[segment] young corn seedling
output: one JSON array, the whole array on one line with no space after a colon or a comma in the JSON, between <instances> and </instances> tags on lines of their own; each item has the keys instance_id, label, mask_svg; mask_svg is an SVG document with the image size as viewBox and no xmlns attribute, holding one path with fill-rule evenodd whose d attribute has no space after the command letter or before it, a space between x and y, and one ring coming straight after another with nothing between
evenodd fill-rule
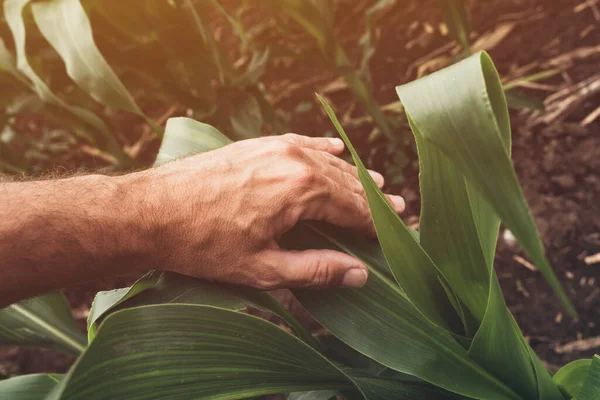
<instances>
[{"instance_id":1,"label":"young corn seedling","mask_svg":"<svg viewBox=\"0 0 600 400\"><path fill-rule=\"evenodd\" d=\"M269 294L255 290L211 283L166 272L150 272L129 288L97 294L88 321L88 343L67 375L38 374L0 381L1 398L72 399L134 398L147 399L240 399L274 393L289 393L288 399L411 399L432 398L439 399L592 400L600 396L600 357L568 364L552 377L524 338L505 302L492 264L500 221L510 229L572 315L576 314L545 258L543 248L510 160L510 130L505 98L494 66L486 53L478 53L444 70L397 88L418 145L422 202L419 232L409 229L395 213L366 170L328 103L320 101L352 154L372 212L379 243L343 229L312 222L299 225L285 236L281 244L289 249L329 248L342 250L362 260L370 269L369 281L362 289L293 290L300 302L332 334L313 337ZM47 343L76 352L81 339L60 326L59 312L50 306L42 315L10 307L0 313L2 343L31 343L36 334ZM189 119L179 118L169 120L157 163L226 145L230 141L212 127ZM289 333L269 322L240 312L247 306L271 311L286 321L293 333ZM49 301L43 297L24 303L31 310L31 303ZM25 323L28 333L24 338L17 328Z\"/></svg>"}]
</instances>

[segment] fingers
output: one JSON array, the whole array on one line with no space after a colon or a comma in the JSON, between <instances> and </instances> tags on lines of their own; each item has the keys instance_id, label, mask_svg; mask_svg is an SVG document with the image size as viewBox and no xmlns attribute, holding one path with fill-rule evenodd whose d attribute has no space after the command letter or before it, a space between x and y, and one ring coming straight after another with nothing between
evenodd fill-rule
<instances>
[{"instance_id":1,"label":"fingers","mask_svg":"<svg viewBox=\"0 0 600 400\"><path fill-rule=\"evenodd\" d=\"M318 250L288 251L277 249L263 251L260 262L269 270L274 272L265 276L273 276L273 281L260 283L259 286L271 289L285 287L321 288L332 287L339 287L358 288L364 286L368 277L368 269L361 261L347 254L332 250Z\"/></svg>"},{"instance_id":2,"label":"fingers","mask_svg":"<svg viewBox=\"0 0 600 400\"><path fill-rule=\"evenodd\" d=\"M344 143L341 139L337 138L311 137L289 133L278 137L280 139L303 148L321 151L337 155L342 153L344 149Z\"/></svg>"},{"instance_id":3,"label":"fingers","mask_svg":"<svg viewBox=\"0 0 600 400\"><path fill-rule=\"evenodd\" d=\"M312 157L322 161L347 173L351 175L357 179L359 179L358 171L356 167L341 159L331 154L327 153L319 152L312 150L307 150L307 153ZM383 187L385 182L383 176L379 173L375 171L367 170L379 188Z\"/></svg>"},{"instance_id":4,"label":"fingers","mask_svg":"<svg viewBox=\"0 0 600 400\"><path fill-rule=\"evenodd\" d=\"M304 205L304 209L300 217L301 220L322 220L338 226L364 232L373 236L376 234L367 200L364 194L360 194L343 184L338 183L326 177L320 185L318 196L314 196Z\"/></svg>"},{"instance_id":5,"label":"fingers","mask_svg":"<svg viewBox=\"0 0 600 400\"><path fill-rule=\"evenodd\" d=\"M406 204L404 198L400 196L396 195L385 195L393 209L398 213L400 213L404 212L406 208Z\"/></svg>"}]
</instances>

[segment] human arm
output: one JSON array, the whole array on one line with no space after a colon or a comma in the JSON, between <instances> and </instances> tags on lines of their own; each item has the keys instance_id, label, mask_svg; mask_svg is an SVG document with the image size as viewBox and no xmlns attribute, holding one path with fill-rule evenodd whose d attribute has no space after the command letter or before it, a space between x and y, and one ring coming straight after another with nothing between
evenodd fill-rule
<instances>
[{"instance_id":1,"label":"human arm","mask_svg":"<svg viewBox=\"0 0 600 400\"><path fill-rule=\"evenodd\" d=\"M354 167L336 157L344 149L341 141L289 135L240 141L220 149L168 163L160 167L120 176L87 175L64 179L0 183L0 271L0 305L55 289L110 276L145 272L152 269L168 270L216 281L247 285L263 289L294 287L361 286L366 281L367 269L361 262L346 254L330 250L286 251L278 248L277 239L300 220L322 220L344 227L373 233L373 226L365 197ZM396 195L389 198L399 212L404 208L404 201ZM375 180L382 186L384 178L374 173Z\"/></svg>"}]
</instances>

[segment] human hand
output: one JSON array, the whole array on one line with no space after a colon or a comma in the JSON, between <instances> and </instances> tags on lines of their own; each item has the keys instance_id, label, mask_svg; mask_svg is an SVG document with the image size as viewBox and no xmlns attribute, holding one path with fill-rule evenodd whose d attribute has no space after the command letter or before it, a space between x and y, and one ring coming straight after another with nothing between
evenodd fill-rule
<instances>
[{"instance_id":1,"label":"human hand","mask_svg":"<svg viewBox=\"0 0 600 400\"><path fill-rule=\"evenodd\" d=\"M147 171L128 175L128 184L139 197L137 203L143 205L139 215L145 215L144 230L152 235L150 251L158 264L157 269L165 269L209 280L246 285L265 290L286 287L362 287L367 280L368 270L362 262L347 254L331 250L288 251L280 248L277 242L279 238L301 220L322 220L339 226L374 234L374 228L367 201L355 167L337 157L345 147L340 139L316 138L288 134L281 136L244 140L210 152L181 159ZM387 196L396 211L401 213L406 205L400 196ZM371 171L374 180L381 188L384 184L382 175Z\"/></svg>"}]
</instances>

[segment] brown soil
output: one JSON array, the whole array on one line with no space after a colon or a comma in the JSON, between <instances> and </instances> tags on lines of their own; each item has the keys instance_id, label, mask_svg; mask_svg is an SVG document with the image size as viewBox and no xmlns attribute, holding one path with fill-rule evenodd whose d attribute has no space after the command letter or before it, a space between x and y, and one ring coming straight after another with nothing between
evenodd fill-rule
<instances>
[{"instance_id":1,"label":"brown soil","mask_svg":"<svg viewBox=\"0 0 600 400\"><path fill-rule=\"evenodd\" d=\"M572 360L600 352L600 263L588 257L600 252L600 119L582 123L600 105L600 92L574 91L575 107L566 107L565 97L556 96L596 75L600 61L600 12L582 0L504 0L473 1L473 23L475 41L486 34L508 32L497 44L488 38L483 47L490 53L503 77L514 78L551 68L558 68L562 73L523 90L546 101L549 112L557 110L558 116L552 121L542 114L529 111L512 111L513 139L513 157L520 180L541 232L548 256L579 312L577 320L567 316L539 273L527 267L518 248L513 245L508 233L501 235L496 265L507 302L523 331L541 358L554 368ZM419 209L418 178L412 148L407 149L413 161L404 170L404 182L394 181L394 148L381 137L366 141L373 125L357 123L362 113L348 90L321 58L313 41L294 28L294 44L307 56L300 61L282 57L267 69L264 82L276 106L291 115L290 125L295 132L317 135L332 131L330 124L314 100L314 91L324 92L336 106L338 113L347 114L346 122L354 122L357 126L348 130L369 165L387 174L390 191L401 193L407 199L408 209L404 218L416 223ZM398 100L392 87L416 78L419 65L441 66L453 49L448 38L440 33L441 14L433 0L425 2L404 1L382 15L377 22L378 47L370 65L376 97L382 105ZM0 349L0 373L16 374L43 371L65 371L73 359L50 351L5 349ZM355 1L351 6L341 7L336 17L337 35L354 60L359 58L356 44L363 25L363 11L367 1ZM129 281L125 280L86 285L67 291L74 308L85 311L97 290L121 286Z\"/></svg>"}]
</instances>

